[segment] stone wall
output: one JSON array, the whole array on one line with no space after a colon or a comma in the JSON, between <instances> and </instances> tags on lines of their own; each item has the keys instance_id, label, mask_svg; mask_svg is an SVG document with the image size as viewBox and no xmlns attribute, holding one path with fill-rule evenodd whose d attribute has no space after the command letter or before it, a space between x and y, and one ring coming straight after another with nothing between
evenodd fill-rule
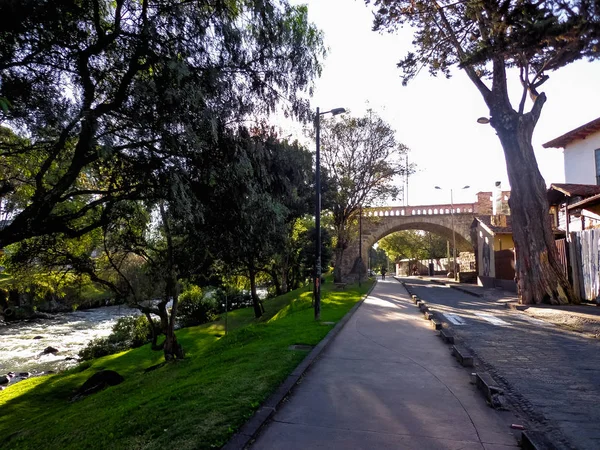
<instances>
[{"instance_id":1,"label":"stone wall","mask_svg":"<svg viewBox=\"0 0 600 450\"><path fill-rule=\"evenodd\" d=\"M457 262L459 266L459 272L476 272L476 260L474 252L460 252L458 259L457 257Z\"/></svg>"}]
</instances>

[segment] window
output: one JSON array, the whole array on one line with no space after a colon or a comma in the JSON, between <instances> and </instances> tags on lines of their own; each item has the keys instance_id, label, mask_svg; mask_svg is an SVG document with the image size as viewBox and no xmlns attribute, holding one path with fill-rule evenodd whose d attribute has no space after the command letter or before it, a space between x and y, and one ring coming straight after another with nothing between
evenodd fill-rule
<instances>
[{"instance_id":1,"label":"window","mask_svg":"<svg viewBox=\"0 0 600 450\"><path fill-rule=\"evenodd\" d=\"M596 149L595 152L595 157L596 177L596 184L599 185L600 185L600 149Z\"/></svg>"}]
</instances>

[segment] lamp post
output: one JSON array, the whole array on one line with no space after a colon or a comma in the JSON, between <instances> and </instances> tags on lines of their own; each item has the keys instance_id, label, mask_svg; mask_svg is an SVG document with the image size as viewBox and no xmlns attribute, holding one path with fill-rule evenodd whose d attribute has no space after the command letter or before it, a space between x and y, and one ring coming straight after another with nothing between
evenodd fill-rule
<instances>
[{"instance_id":1,"label":"lamp post","mask_svg":"<svg viewBox=\"0 0 600 450\"><path fill-rule=\"evenodd\" d=\"M358 286L361 287L361 280L363 263L362 260L362 206L361 204L359 211L359 254L358 269L359 273L358 280Z\"/></svg>"},{"instance_id":2,"label":"lamp post","mask_svg":"<svg viewBox=\"0 0 600 450\"><path fill-rule=\"evenodd\" d=\"M315 220L316 236L316 257L314 283L314 312L315 320L320 320L321 298L321 240L320 215L321 215L321 194L320 171L320 116L325 114L330 113L334 116L346 112L345 108L336 108L323 112L317 107L315 117L316 141L315 186L316 194Z\"/></svg>"},{"instance_id":3,"label":"lamp post","mask_svg":"<svg viewBox=\"0 0 600 450\"><path fill-rule=\"evenodd\" d=\"M453 249L453 275L456 282L457 278L457 273L456 266L457 268L456 259L456 245L455 232L454 217L453 194L453 190L454 189L450 188L451 212L451 225L452 229ZM435 189L444 190L440 187L435 185ZM461 189L467 189L471 186L467 185Z\"/></svg>"}]
</instances>

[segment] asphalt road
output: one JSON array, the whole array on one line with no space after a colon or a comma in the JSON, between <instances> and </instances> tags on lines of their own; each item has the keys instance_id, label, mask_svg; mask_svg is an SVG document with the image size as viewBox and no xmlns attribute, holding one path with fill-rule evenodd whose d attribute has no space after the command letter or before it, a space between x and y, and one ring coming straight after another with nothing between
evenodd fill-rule
<instances>
[{"instance_id":1,"label":"asphalt road","mask_svg":"<svg viewBox=\"0 0 600 450\"><path fill-rule=\"evenodd\" d=\"M530 317L518 311L510 310L490 299L479 298L445 286L414 278L403 278L408 288L425 301L431 309L438 313L446 328L450 328L466 347L473 351L482 366L503 386L512 405L528 417L532 428L544 432L558 448L585 450L600 450L600 342L596 339L559 328L548 322Z\"/></svg>"}]
</instances>

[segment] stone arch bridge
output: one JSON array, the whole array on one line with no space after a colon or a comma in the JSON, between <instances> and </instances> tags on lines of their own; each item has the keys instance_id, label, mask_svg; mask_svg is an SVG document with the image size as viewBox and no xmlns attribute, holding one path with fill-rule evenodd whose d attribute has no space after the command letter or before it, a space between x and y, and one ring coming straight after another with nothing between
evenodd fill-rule
<instances>
[{"instance_id":1,"label":"stone arch bridge","mask_svg":"<svg viewBox=\"0 0 600 450\"><path fill-rule=\"evenodd\" d=\"M352 278L357 276L360 269L358 264L359 246L362 250L363 265L368 257L368 250L382 238L394 232L415 229L429 231L442 236L451 241L454 228L457 251L473 251L475 243L471 240L471 226L475 215L488 213L487 208L479 203L470 203L417 206L364 208L362 214L362 239L359 239L358 229L354 231L354 236L344 253L342 263L342 277L347 278ZM482 198L480 194L487 194L487 199L491 193L479 193L477 197Z\"/></svg>"}]
</instances>

